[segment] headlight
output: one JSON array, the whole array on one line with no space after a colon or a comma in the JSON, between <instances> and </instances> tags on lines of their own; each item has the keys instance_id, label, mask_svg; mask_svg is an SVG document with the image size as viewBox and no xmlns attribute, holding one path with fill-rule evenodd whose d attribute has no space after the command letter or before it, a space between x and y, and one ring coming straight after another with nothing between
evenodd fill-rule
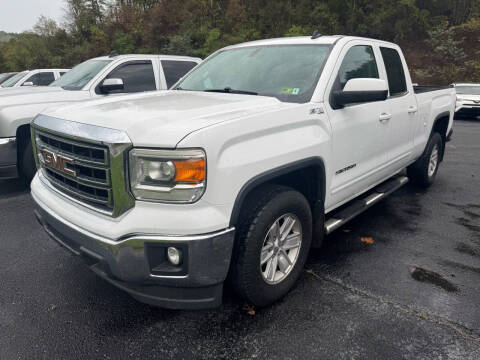
<instances>
[{"instance_id":1,"label":"headlight","mask_svg":"<svg viewBox=\"0 0 480 360\"><path fill-rule=\"evenodd\" d=\"M177 150L166 150L134 149L129 152L129 159L130 181L131 190L136 199L141 200L178 203L191 203L197 201L203 194L206 183L206 159L204 151L199 149Z\"/></svg>"}]
</instances>

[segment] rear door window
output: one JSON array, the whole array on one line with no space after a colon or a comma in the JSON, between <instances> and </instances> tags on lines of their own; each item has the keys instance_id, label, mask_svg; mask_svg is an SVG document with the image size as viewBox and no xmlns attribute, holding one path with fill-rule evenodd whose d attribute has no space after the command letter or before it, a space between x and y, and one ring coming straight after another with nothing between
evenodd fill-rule
<instances>
[{"instance_id":1,"label":"rear door window","mask_svg":"<svg viewBox=\"0 0 480 360\"><path fill-rule=\"evenodd\" d=\"M167 84L167 88L169 88L173 85L182 77L193 68L197 65L197 63L188 61L182 61L162 60L161 62L165 76Z\"/></svg>"},{"instance_id":2,"label":"rear door window","mask_svg":"<svg viewBox=\"0 0 480 360\"><path fill-rule=\"evenodd\" d=\"M407 90L406 80L403 65L399 53L395 49L383 47L380 47L380 49L385 66L387 74L388 81L390 93L390 96L393 96L405 94Z\"/></svg>"}]
</instances>

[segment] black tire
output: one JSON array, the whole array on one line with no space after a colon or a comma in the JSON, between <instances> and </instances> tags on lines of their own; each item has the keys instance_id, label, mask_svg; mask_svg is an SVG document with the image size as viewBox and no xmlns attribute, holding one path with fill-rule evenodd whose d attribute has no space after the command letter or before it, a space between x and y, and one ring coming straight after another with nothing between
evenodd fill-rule
<instances>
[{"instance_id":1,"label":"black tire","mask_svg":"<svg viewBox=\"0 0 480 360\"><path fill-rule=\"evenodd\" d=\"M443 155L444 149L444 143L442 138L440 134L435 132L431 136L428 142L425 150L423 155L413 164L407 168L407 173L410 180L414 183L422 187L426 188L430 187L433 183L436 177L441 160ZM438 159L436 163L436 167L433 172L429 172L429 166L432 153L435 148L438 150Z\"/></svg>"},{"instance_id":2,"label":"black tire","mask_svg":"<svg viewBox=\"0 0 480 360\"><path fill-rule=\"evenodd\" d=\"M312 233L312 216L309 203L301 193L286 187L275 185L268 185L255 190L247 199L242 209L237 229L230 276L230 280L236 292L246 300L249 304L261 307L266 306L282 298L295 284L302 272L310 249ZM294 214L301 224L302 238L296 261L284 279L275 284L268 284L262 274L260 263L261 250L266 236L272 224L284 214Z\"/></svg>"},{"instance_id":3,"label":"black tire","mask_svg":"<svg viewBox=\"0 0 480 360\"><path fill-rule=\"evenodd\" d=\"M32 180L35 175L37 170L35 162L33 153L33 149L31 141L26 140L21 150L21 153L19 158L20 162L19 167L21 176L24 180L26 185L29 186Z\"/></svg>"}]
</instances>

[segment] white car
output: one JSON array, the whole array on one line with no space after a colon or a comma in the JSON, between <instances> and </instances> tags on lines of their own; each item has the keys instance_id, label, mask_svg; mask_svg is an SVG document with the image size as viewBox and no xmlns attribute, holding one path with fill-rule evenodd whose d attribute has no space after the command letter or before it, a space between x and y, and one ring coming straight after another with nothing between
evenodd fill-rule
<instances>
[{"instance_id":1,"label":"white car","mask_svg":"<svg viewBox=\"0 0 480 360\"><path fill-rule=\"evenodd\" d=\"M30 121L40 112L48 107L95 98L100 98L117 94L133 93L157 90L167 89L199 63L202 59L189 57L161 55L112 55L91 59L80 64L48 86L35 88L21 87L15 89L0 91L0 178L14 178L20 174L29 182L34 176L36 169L30 139Z\"/></svg>"},{"instance_id":2,"label":"white car","mask_svg":"<svg viewBox=\"0 0 480 360\"><path fill-rule=\"evenodd\" d=\"M457 117L466 117L474 119L480 115L480 84L468 83L459 83L454 85L456 92L457 96L455 113Z\"/></svg>"},{"instance_id":3,"label":"white car","mask_svg":"<svg viewBox=\"0 0 480 360\"><path fill-rule=\"evenodd\" d=\"M223 284L228 274L235 290L250 304L260 306L268 305L286 294L301 274L311 246L320 246L324 235L333 231L410 180L428 188L434 181L452 130L456 91L451 87L413 87L403 54L397 45L384 41L344 36L313 36L273 39L240 44L219 50L190 72L169 91L100 99L44 111L32 123L32 137L39 170L31 185L37 218L50 236L75 254L81 255L98 275L144 302L171 308L200 308L217 306L221 303ZM402 172L407 167L408 178Z\"/></svg>"},{"instance_id":4,"label":"white car","mask_svg":"<svg viewBox=\"0 0 480 360\"><path fill-rule=\"evenodd\" d=\"M20 72L13 76L7 80L1 83L0 90L4 90L28 86L47 86L70 70L71 69L37 69L33 70L28 70ZM1 92L2 96L9 94Z\"/></svg>"},{"instance_id":5,"label":"white car","mask_svg":"<svg viewBox=\"0 0 480 360\"><path fill-rule=\"evenodd\" d=\"M1 73L0 76L0 85L7 80L13 76L17 74L17 72L11 72L7 73Z\"/></svg>"}]
</instances>

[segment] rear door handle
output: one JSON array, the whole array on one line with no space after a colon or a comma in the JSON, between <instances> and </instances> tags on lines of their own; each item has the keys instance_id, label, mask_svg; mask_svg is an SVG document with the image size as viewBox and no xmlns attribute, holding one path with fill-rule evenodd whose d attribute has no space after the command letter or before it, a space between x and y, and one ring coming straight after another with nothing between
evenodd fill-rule
<instances>
[{"instance_id":1,"label":"rear door handle","mask_svg":"<svg viewBox=\"0 0 480 360\"><path fill-rule=\"evenodd\" d=\"M392 115L388 113L383 113L379 116L379 120L381 123L385 123L387 122L391 119Z\"/></svg>"},{"instance_id":2,"label":"rear door handle","mask_svg":"<svg viewBox=\"0 0 480 360\"><path fill-rule=\"evenodd\" d=\"M414 106L410 106L408 109L408 113L411 114L412 114L416 113L418 109L416 109L418 108Z\"/></svg>"}]
</instances>

